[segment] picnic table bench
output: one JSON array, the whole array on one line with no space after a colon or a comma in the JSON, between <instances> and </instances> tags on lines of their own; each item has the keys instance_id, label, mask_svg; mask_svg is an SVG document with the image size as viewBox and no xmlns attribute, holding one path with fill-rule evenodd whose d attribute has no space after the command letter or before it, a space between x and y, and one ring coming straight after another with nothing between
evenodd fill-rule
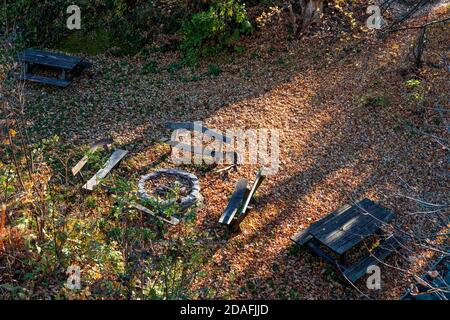
<instances>
[{"instance_id":1,"label":"picnic table bench","mask_svg":"<svg viewBox=\"0 0 450 320\"><path fill-rule=\"evenodd\" d=\"M21 80L25 80L62 87L66 87L72 82L72 77L83 69L90 66L88 62L81 58L60 53L57 53L34 49L27 49L17 55L17 60L23 64L23 72L14 75ZM59 79L51 77L43 76L31 73L31 69L36 65L53 68L60 71L60 75Z\"/></svg>"},{"instance_id":2,"label":"picnic table bench","mask_svg":"<svg viewBox=\"0 0 450 320\"><path fill-rule=\"evenodd\" d=\"M386 209L368 199L365 199L352 206L346 205L319 220L304 230L298 233L290 239L299 245L306 246L314 253L328 262L339 267L343 271L343 275L352 282L356 281L364 275L370 265L375 265L382 261L400 246L400 242L395 236L390 236L383 241L381 241L379 246L372 251L370 255L364 257L353 265L348 266L346 254L351 249L355 247L370 236L380 234L382 225L391 221L395 215Z\"/></svg>"},{"instance_id":3,"label":"picnic table bench","mask_svg":"<svg viewBox=\"0 0 450 320\"><path fill-rule=\"evenodd\" d=\"M227 226L233 231L238 230L240 224L245 217L246 217L250 202L259 187L265 178L265 176L262 169L258 171L258 172L255 180L251 189L247 188L248 181L245 179L241 179L237 182L235 190L228 204L218 222Z\"/></svg>"}]
</instances>

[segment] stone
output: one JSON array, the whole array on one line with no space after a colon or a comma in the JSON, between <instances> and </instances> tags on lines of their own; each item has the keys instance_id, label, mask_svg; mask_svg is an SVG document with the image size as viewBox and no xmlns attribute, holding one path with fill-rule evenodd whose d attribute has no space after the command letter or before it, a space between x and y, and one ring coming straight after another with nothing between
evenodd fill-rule
<instances>
[{"instance_id":1,"label":"stone","mask_svg":"<svg viewBox=\"0 0 450 320\"><path fill-rule=\"evenodd\" d=\"M174 200L158 201L153 197L147 194L145 187L145 182L150 179L155 178L162 174L168 174L177 176L182 178L188 180L191 186L191 190L190 194L180 199L179 203L183 208L187 208L191 206L196 204L201 196L200 191L200 187L198 178L193 174L182 170L172 169L165 169L163 168L151 173L142 176L138 182L138 195L141 199L148 200L152 200L162 205L170 205L174 203ZM161 190L160 186L157 190Z\"/></svg>"}]
</instances>

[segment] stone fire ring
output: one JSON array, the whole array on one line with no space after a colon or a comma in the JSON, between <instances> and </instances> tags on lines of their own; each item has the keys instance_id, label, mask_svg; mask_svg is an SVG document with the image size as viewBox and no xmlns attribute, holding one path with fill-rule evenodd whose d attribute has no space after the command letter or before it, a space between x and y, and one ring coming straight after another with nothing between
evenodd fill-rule
<instances>
[{"instance_id":1,"label":"stone fire ring","mask_svg":"<svg viewBox=\"0 0 450 320\"><path fill-rule=\"evenodd\" d=\"M138 196L145 200L152 200L157 202L161 205L169 205L175 202L172 200L159 201L155 198L147 194L145 187L145 183L147 180L155 178L163 174L173 175L178 176L185 179L189 181L191 185L191 192L186 196L181 198L180 205L184 208L186 208L196 204L200 197L200 191L199 180L195 175L188 172L182 170L170 169L160 169L156 171L145 175L141 177L138 183Z\"/></svg>"}]
</instances>

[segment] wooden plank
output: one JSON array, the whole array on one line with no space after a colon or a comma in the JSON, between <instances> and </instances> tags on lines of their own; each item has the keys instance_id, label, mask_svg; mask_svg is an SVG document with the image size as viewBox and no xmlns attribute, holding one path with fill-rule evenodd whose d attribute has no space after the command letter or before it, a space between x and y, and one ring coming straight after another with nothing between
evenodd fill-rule
<instances>
[{"instance_id":1,"label":"wooden plank","mask_svg":"<svg viewBox=\"0 0 450 320\"><path fill-rule=\"evenodd\" d=\"M292 241L301 246L302 246L308 242L313 239L313 237L309 232L310 228L307 228L297 233L293 236L291 238Z\"/></svg>"},{"instance_id":2,"label":"wooden plank","mask_svg":"<svg viewBox=\"0 0 450 320\"><path fill-rule=\"evenodd\" d=\"M222 155L223 162L227 159L232 158L234 162L233 163L235 164L239 162L239 155L235 152L217 152L217 155L215 150L208 148L203 148L200 146L194 145L190 145L180 142L169 140L171 141L163 141L166 143L170 145L174 148L181 148L185 150L191 150L192 153L202 155L210 155L211 158L216 159L220 159L219 155Z\"/></svg>"},{"instance_id":3,"label":"wooden plank","mask_svg":"<svg viewBox=\"0 0 450 320\"><path fill-rule=\"evenodd\" d=\"M252 187L245 200L241 209L239 213L239 217L237 217L241 220L246 216L246 212L248 208L248 206L251 200L259 187L264 180L265 179L265 175L263 173L262 169L260 169L257 174L256 178Z\"/></svg>"},{"instance_id":4,"label":"wooden plank","mask_svg":"<svg viewBox=\"0 0 450 320\"><path fill-rule=\"evenodd\" d=\"M344 205L336 210L320 219L310 226L310 231L314 231L317 230L322 229L324 225L328 224L328 222L342 215L348 211L351 207L350 205Z\"/></svg>"},{"instance_id":5,"label":"wooden plank","mask_svg":"<svg viewBox=\"0 0 450 320\"><path fill-rule=\"evenodd\" d=\"M91 153L95 152L98 148L102 147L109 145L113 143L113 141L110 137L106 139L102 139L97 141L92 144L91 145L89 152ZM85 155L71 170L74 177L81 169L82 169L87 162L88 160L88 155Z\"/></svg>"},{"instance_id":6,"label":"wooden plank","mask_svg":"<svg viewBox=\"0 0 450 320\"><path fill-rule=\"evenodd\" d=\"M354 265L346 269L343 273L346 278L352 282L356 281L363 276L367 272L367 268L371 265L376 265L380 262L377 260L383 261L395 250L399 247L401 243L399 239L394 236L391 236L381 243L380 246L373 250L372 254L368 256L363 258L358 262Z\"/></svg>"},{"instance_id":7,"label":"wooden plank","mask_svg":"<svg viewBox=\"0 0 450 320\"><path fill-rule=\"evenodd\" d=\"M146 213L155 218L164 222L172 225L176 225L180 222L179 219L175 218L176 217L171 217L168 219L156 214L146 207L134 202L131 202L130 205L135 208Z\"/></svg>"},{"instance_id":8,"label":"wooden plank","mask_svg":"<svg viewBox=\"0 0 450 320\"><path fill-rule=\"evenodd\" d=\"M365 215L358 211L354 211L354 214L337 229L326 234L324 234L319 237L316 236L320 241L338 254L342 254L342 253L356 245L366 237L377 232L380 228L380 224L368 215Z\"/></svg>"},{"instance_id":9,"label":"wooden plank","mask_svg":"<svg viewBox=\"0 0 450 320\"><path fill-rule=\"evenodd\" d=\"M219 220L219 223L223 224L230 225L241 204L245 194L247 190L247 186L248 182L246 179L242 179L237 182L234 193L233 193L231 198L227 206Z\"/></svg>"},{"instance_id":10,"label":"wooden plank","mask_svg":"<svg viewBox=\"0 0 450 320\"><path fill-rule=\"evenodd\" d=\"M331 214L329 218L324 220L321 224L315 224L312 228L311 233L316 237L323 235L325 235L338 229L351 217L355 215L357 208L357 206L346 205ZM369 199L365 199L357 204L367 209L372 203Z\"/></svg>"},{"instance_id":11,"label":"wooden plank","mask_svg":"<svg viewBox=\"0 0 450 320\"><path fill-rule=\"evenodd\" d=\"M118 149L116 149L110 157L102 169L101 169L88 181L86 183L83 187L84 189L92 191L96 185L100 183L101 179L105 178L106 176L112 169L128 152L129 151Z\"/></svg>"},{"instance_id":12,"label":"wooden plank","mask_svg":"<svg viewBox=\"0 0 450 320\"><path fill-rule=\"evenodd\" d=\"M17 57L19 61L37 64L47 66L69 70L73 70L82 60L81 58L67 55L65 54L51 52L33 49L27 49L21 53L19 53Z\"/></svg>"},{"instance_id":13,"label":"wooden plank","mask_svg":"<svg viewBox=\"0 0 450 320\"><path fill-rule=\"evenodd\" d=\"M25 80L33 82L45 84L52 85L64 88L70 85L71 81L67 80L64 80L53 78L37 75L32 74L28 73L24 74L19 73L15 73L14 75L16 79L21 80Z\"/></svg>"},{"instance_id":14,"label":"wooden plank","mask_svg":"<svg viewBox=\"0 0 450 320\"><path fill-rule=\"evenodd\" d=\"M179 129L192 130L200 129L199 133L200 132L204 133L210 137L214 137L226 143L231 143L232 139L221 134L213 130L203 126L197 126L192 122L166 122L164 126L168 129L175 130Z\"/></svg>"},{"instance_id":15,"label":"wooden plank","mask_svg":"<svg viewBox=\"0 0 450 320\"><path fill-rule=\"evenodd\" d=\"M383 223L389 223L393 219L395 215L391 212L382 209L382 212L376 215L379 220L373 219L366 219L364 223L359 224L359 229L352 228L352 229L345 230L346 234L337 240L333 242L330 246L335 252L341 254L357 244L365 238L369 236L377 233L381 227ZM382 207L376 206L370 208L370 212L373 212Z\"/></svg>"},{"instance_id":16,"label":"wooden plank","mask_svg":"<svg viewBox=\"0 0 450 320\"><path fill-rule=\"evenodd\" d=\"M291 240L300 245L303 245L312 239L313 237L310 233L311 230L318 229L328 221L341 214L347 211L347 210L352 207L349 205L345 205L322 218L317 221L304 230L300 231L293 236L292 235Z\"/></svg>"}]
</instances>

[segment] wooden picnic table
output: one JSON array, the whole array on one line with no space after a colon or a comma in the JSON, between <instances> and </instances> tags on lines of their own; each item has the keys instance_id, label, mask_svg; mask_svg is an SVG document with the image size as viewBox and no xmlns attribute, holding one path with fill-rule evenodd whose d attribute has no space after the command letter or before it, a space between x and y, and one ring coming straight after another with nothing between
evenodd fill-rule
<instances>
[{"instance_id":1,"label":"wooden picnic table","mask_svg":"<svg viewBox=\"0 0 450 320\"><path fill-rule=\"evenodd\" d=\"M49 52L35 49L27 49L17 55L18 61L22 63L24 69L22 73L17 73L16 76L20 79L63 87L67 87L71 83L71 79L67 78L69 73L74 73L75 71L89 66L89 64L81 58L60 53ZM34 74L30 72L31 66L38 65L57 69L60 71L60 75L59 79Z\"/></svg>"},{"instance_id":2,"label":"wooden picnic table","mask_svg":"<svg viewBox=\"0 0 450 320\"><path fill-rule=\"evenodd\" d=\"M374 250L371 255L363 258L355 264L350 267L347 263L346 253L370 236L380 234L382 225L392 220L395 215L386 209L368 199L365 199L352 206L348 205L342 207L316 222L306 229L298 233L291 238L294 242L300 245L306 245L312 252L321 257L331 264L339 266L346 278L353 282L365 274L368 266L377 264L379 260L383 260L400 245L398 239L392 236L381 242L379 247ZM329 250L333 255L327 252Z\"/></svg>"}]
</instances>

